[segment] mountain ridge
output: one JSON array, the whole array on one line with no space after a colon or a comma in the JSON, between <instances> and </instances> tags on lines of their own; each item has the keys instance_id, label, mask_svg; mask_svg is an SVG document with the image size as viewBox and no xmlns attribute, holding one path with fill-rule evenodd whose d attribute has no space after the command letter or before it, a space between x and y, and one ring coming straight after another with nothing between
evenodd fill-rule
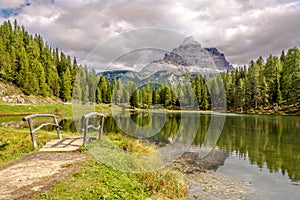
<instances>
[{"instance_id":1,"label":"mountain ridge","mask_svg":"<svg viewBox=\"0 0 300 200\"><path fill-rule=\"evenodd\" d=\"M152 81L157 80L160 78L157 74L164 74L163 78L168 77L174 79L174 75L179 78L186 74L193 75L199 75L231 71L235 70L231 64L227 61L225 55L216 48L202 48L202 45L192 37L187 37L179 46L175 48L169 53L165 53L163 59L154 60L146 65L138 72L127 70L113 70L100 73L111 81L115 78L129 79L133 80L145 80Z\"/></svg>"}]
</instances>

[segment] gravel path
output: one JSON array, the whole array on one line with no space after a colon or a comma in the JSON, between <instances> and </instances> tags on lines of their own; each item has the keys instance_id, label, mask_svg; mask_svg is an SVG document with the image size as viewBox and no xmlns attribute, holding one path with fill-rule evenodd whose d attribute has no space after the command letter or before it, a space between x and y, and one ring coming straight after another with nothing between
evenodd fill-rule
<instances>
[{"instance_id":1,"label":"gravel path","mask_svg":"<svg viewBox=\"0 0 300 200\"><path fill-rule=\"evenodd\" d=\"M63 153L54 153L52 152L46 153L34 153L30 154L7 165L0 168L0 199L29 199L32 194L36 192L40 192L48 189L56 182L61 179L65 178L72 174L77 168L81 166L79 162L85 160L89 157L85 154L73 152Z\"/></svg>"},{"instance_id":2,"label":"gravel path","mask_svg":"<svg viewBox=\"0 0 300 200\"><path fill-rule=\"evenodd\" d=\"M57 181L69 177L77 169L81 166L82 161L89 159L89 155L75 152L58 153L48 152L39 152L30 154L7 165L0 168L0 199L29 199L33 194L49 190ZM217 164L211 161L195 159L194 154L185 153L182 157L173 163L169 168L180 171L186 174L186 180L188 184L188 199L193 200L199 199L203 200L244 199L253 199L255 191L251 187L251 183L246 182L234 179L214 171L217 167Z\"/></svg>"}]
</instances>

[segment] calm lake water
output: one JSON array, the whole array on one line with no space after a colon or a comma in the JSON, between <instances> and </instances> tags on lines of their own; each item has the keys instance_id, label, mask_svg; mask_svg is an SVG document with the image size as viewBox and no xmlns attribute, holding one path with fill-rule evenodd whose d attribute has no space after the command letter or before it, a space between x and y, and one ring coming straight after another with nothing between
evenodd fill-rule
<instances>
[{"instance_id":1,"label":"calm lake water","mask_svg":"<svg viewBox=\"0 0 300 200\"><path fill-rule=\"evenodd\" d=\"M294 116L279 116L251 115L188 113L183 114L177 113L151 113L143 112L141 113L132 113L122 114L106 118L104 128L104 133L115 132L121 132L124 134L129 134L134 137L146 139L161 146L172 143L178 139L192 143L191 149L199 151L208 140L210 145L216 143L214 146L224 153L220 163L216 167L216 171L234 178L252 183L252 186L255 192L254 199L300 199L300 117ZM70 131L75 131L76 124L73 120L65 119L60 122L64 130Z\"/></svg>"},{"instance_id":2,"label":"calm lake water","mask_svg":"<svg viewBox=\"0 0 300 200\"><path fill-rule=\"evenodd\" d=\"M133 136L145 137L149 135L148 139L160 144L172 142L176 138L176 134L181 134L186 131L182 136L189 139L193 136L192 147L201 147L207 136L210 126L222 126L215 123L210 124L211 120L220 121L224 120L224 125L216 142L216 147L225 152L223 157L224 161L218 166L217 171L240 180L251 182L255 192L254 199L300 199L300 117L294 116L277 116L255 115L236 115L232 114L226 115L187 113L182 115L178 113L167 114L143 113L136 113L124 117L123 124L119 122L116 124L113 118L107 118L105 125L105 132L118 131L130 131ZM155 135L149 130L144 136L137 130L132 128L129 122L125 125L127 121L133 121L141 127L161 128L161 131ZM120 130L117 124L123 128Z\"/></svg>"}]
</instances>

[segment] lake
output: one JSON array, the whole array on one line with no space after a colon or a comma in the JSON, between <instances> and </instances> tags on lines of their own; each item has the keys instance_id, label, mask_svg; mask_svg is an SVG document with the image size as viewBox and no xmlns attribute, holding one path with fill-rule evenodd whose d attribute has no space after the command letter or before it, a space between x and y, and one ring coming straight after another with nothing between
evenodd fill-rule
<instances>
[{"instance_id":1,"label":"lake","mask_svg":"<svg viewBox=\"0 0 300 200\"><path fill-rule=\"evenodd\" d=\"M225 152L223 155L224 162L219 162L216 171L237 179L251 182L256 194L253 198L262 199L300 199L300 117L296 116L279 116L259 115L211 114L186 113L182 115L179 113L163 114L159 113L133 113L127 116L119 117L124 118L121 124L118 118L116 123L111 116L106 120L105 127L105 132L113 132L117 131L128 132L135 137L144 138L149 135L148 139L159 144L167 144L172 142L176 138L176 134L181 134L185 141L190 141L192 136L192 149L200 148L208 137L210 126L222 126L222 124L211 123L211 120L220 121L224 120L224 125L217 139L215 147ZM148 127L144 133L139 133L136 127L133 129L128 121L133 121L141 127ZM149 129L152 128L161 128L158 134L154 135ZM122 127L120 131L118 125Z\"/></svg>"},{"instance_id":2,"label":"lake","mask_svg":"<svg viewBox=\"0 0 300 200\"><path fill-rule=\"evenodd\" d=\"M237 179L250 182L255 192L254 199L300 199L300 117L296 116L247 115L226 114L212 113L174 113L146 112L132 113L126 112L107 117L105 121L104 130L105 135L111 132L119 132L137 138L155 143L157 146L162 147L178 143L185 144L185 151L199 152L199 157L203 158L208 154L207 147L213 147L221 153L214 165L214 169L218 172ZM74 131L77 126L73 120L69 119L64 119L59 122L65 131ZM180 156L183 152L176 153Z\"/></svg>"}]
</instances>

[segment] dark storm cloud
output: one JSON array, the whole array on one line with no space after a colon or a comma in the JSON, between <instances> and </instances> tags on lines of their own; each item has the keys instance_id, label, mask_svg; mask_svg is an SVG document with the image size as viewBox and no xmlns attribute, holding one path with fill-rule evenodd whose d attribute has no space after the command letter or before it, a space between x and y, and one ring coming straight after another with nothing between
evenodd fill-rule
<instances>
[{"instance_id":1,"label":"dark storm cloud","mask_svg":"<svg viewBox=\"0 0 300 200\"><path fill-rule=\"evenodd\" d=\"M230 62L241 65L248 63L250 59L254 59L261 55L266 56L270 53L277 54L283 49L300 45L300 28L298 20L300 16L300 1L286 0L208 0L174 1L142 1L134 0L130 1L118 0L114 1L80 0L69 1L65 0L56 1L48 0L30 1L30 6L23 8L21 12L11 19L15 18L31 32L41 34L50 45L57 47L77 57L80 61L84 61L94 47L123 32L146 27L157 27L174 30L185 36L193 36L207 47L216 47L225 53ZM126 42L119 41L115 44L107 44L107 51L103 52L105 56L95 56L103 59L112 58L117 54L131 50L137 46L155 46L171 39L164 35L144 35L130 40L127 37ZM11 1L5 0L0 3L1 8L11 8L25 1ZM169 43L174 45L173 41Z\"/></svg>"}]
</instances>

